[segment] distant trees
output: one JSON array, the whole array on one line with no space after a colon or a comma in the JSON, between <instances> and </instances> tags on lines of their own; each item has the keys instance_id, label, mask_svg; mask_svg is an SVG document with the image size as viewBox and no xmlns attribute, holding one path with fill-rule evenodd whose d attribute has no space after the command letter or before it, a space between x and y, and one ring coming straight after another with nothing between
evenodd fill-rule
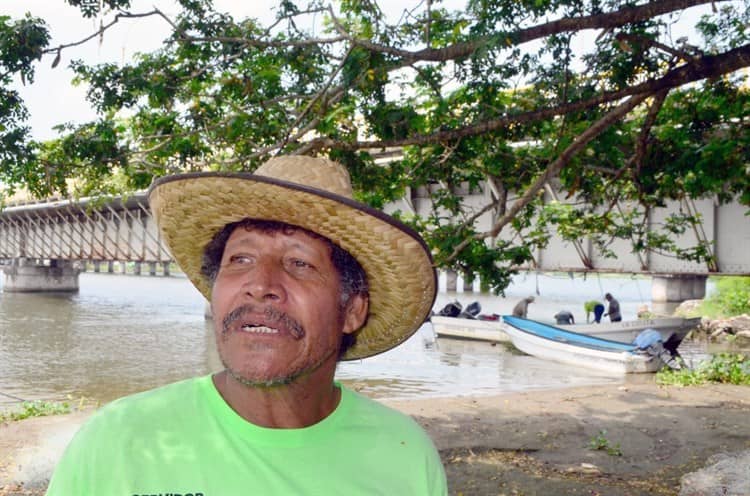
<instances>
[{"instance_id":1,"label":"distant trees","mask_svg":"<svg viewBox=\"0 0 750 496\"><path fill-rule=\"evenodd\" d=\"M659 231L646 229L643 220L648 211L670 199L713 197L750 204L749 116L750 15L747 1L662 0L643 2L469 0L462 10L450 10L437 0L427 0L394 16L386 16L374 0L279 2L276 22L269 26L216 11L208 0L180 0L181 14L171 19L160 10L133 13L127 0L107 0L103 37L109 22L139 22L133 17L160 16L172 31L163 44L126 66L71 63L99 116L96 121L68 127L60 140L36 144L24 126L25 108L9 83L14 73L32 84L35 62L58 64L60 54L74 54L75 47L51 47L44 20L0 18L0 181L10 187L25 187L36 194L67 193L66 178L77 178L77 194L87 195L145 188L156 175L198 169L251 170L271 155L281 153L323 154L347 165L361 199L377 207L403 196L408 189L438 183L430 190L433 209L428 216L403 216L426 236L440 266L477 274L501 292L516 266L533 261L533 253L555 231L568 240L592 239L604 254L613 239L628 239L636 251L656 250L711 264L711 254L702 245L679 249L672 238L700 221L691 212L669 218ZM460 187L490 191L486 205L469 208L455 192ZM581 203L542 203L540 194L551 182ZM690 28L700 35L700 43L669 36L677 28ZM375 164L376 153L388 149L402 152L392 162ZM99 6L82 0L68 0L88 16L95 15ZM689 26L685 9L703 6L704 15ZM491 215L491 228L479 233L475 221L481 215Z\"/></svg>"}]
</instances>

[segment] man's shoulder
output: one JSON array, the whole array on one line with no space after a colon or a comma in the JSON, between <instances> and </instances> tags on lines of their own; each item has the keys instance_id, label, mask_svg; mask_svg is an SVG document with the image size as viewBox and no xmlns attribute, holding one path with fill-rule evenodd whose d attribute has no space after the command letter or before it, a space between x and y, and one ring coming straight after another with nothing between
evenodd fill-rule
<instances>
[{"instance_id":1,"label":"man's shoulder","mask_svg":"<svg viewBox=\"0 0 750 496\"><path fill-rule=\"evenodd\" d=\"M386 427L390 429L398 429L409 432L409 431L423 433L424 431L412 417L404 413L373 399L356 392L349 390L345 390L349 397L350 406L348 407L347 416L350 420L359 423L366 423L371 427Z\"/></svg>"},{"instance_id":2,"label":"man's shoulder","mask_svg":"<svg viewBox=\"0 0 750 496\"><path fill-rule=\"evenodd\" d=\"M189 411L194 408L201 385L206 379L205 377L197 377L172 383L117 399L105 405L92 415L88 422L86 427L91 430L108 429L115 425L124 425L139 426L139 419L144 419L174 416L177 411Z\"/></svg>"},{"instance_id":3,"label":"man's shoulder","mask_svg":"<svg viewBox=\"0 0 750 496\"><path fill-rule=\"evenodd\" d=\"M151 389L125 396L114 401L109 405L121 408L133 406L143 407L145 404L154 403L161 406L162 399L169 398L179 398L195 394L202 384L211 378L204 376L201 377L195 377L174 382Z\"/></svg>"}]
</instances>

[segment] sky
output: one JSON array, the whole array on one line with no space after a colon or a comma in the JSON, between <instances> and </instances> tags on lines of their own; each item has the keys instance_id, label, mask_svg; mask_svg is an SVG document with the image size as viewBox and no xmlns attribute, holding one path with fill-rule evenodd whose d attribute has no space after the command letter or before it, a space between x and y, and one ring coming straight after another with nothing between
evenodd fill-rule
<instances>
[{"instance_id":1,"label":"sky","mask_svg":"<svg viewBox=\"0 0 750 496\"><path fill-rule=\"evenodd\" d=\"M50 67L56 54L47 54L36 67L34 83L25 85L17 78L14 85L24 100L30 115L28 122L33 139L42 140L56 138L58 133L52 127L67 122L83 123L95 119L95 112L85 99L86 87L72 85L73 73L68 67L72 60L82 59L89 65L109 62L128 63L136 53L152 51L160 46L163 39L170 34L166 21L157 16L137 19L125 19L106 31L102 43L96 38L83 45L62 50L62 59L55 69ZM97 32L98 22L91 19L83 19L78 9L70 6L62 0L0 0L0 13L15 19L22 17L27 12L44 19L48 24L52 38L49 47L77 42ZM250 17L260 20L265 26L273 21L278 0L213 0L217 10L231 13L237 19ZM133 13L151 12L156 7L173 19L181 9L173 0L132 0L129 11ZM413 8L422 2L413 0L378 0L381 9L389 15L400 15L405 8ZM464 5L466 0L445 0L440 4L448 8Z\"/></svg>"},{"instance_id":2,"label":"sky","mask_svg":"<svg viewBox=\"0 0 750 496\"><path fill-rule=\"evenodd\" d=\"M34 139L41 140L52 139L58 135L53 126L67 122L80 123L95 119L95 112L85 99L86 87L72 85L73 72L67 67L73 59L81 59L90 65L107 62L128 63L137 52L149 52L159 47L169 32L167 22L157 16L145 18L121 20L118 24L106 31L102 43L95 39L83 45L63 50L61 62L54 68L50 68L55 54L46 55L36 67L35 81L31 84L22 85L20 80L16 80L15 85L25 102L30 114L28 122ZM21 17L27 12L47 20L52 38L50 47L76 42L96 32L98 25L96 21L82 18L78 9L70 6L62 0L0 0L0 12L15 19ZM217 9L231 13L236 18L255 17L266 25L274 19L274 9L279 0L213 0ZM180 11L173 0L132 0L131 13L150 12L155 6L172 18ZM422 2L415 0L381 0L377 2L388 15L398 16L407 8L413 8ZM465 4L465 0L444 0L441 5L447 8L457 8Z\"/></svg>"},{"instance_id":3,"label":"sky","mask_svg":"<svg viewBox=\"0 0 750 496\"><path fill-rule=\"evenodd\" d=\"M102 43L95 39L83 45L63 50L61 60L57 68L50 68L55 54L46 55L36 67L34 83L24 85L17 79L15 85L25 102L30 114L29 123L34 139L42 140L54 138L57 134L52 127L65 122L86 122L95 118L95 113L85 99L86 87L72 85L73 73L68 67L72 60L81 59L90 64L111 62L122 63L130 61L135 53L155 50L169 34L168 26L164 20L157 16L138 19L125 19L106 31ZM96 32L99 26L96 21L82 18L78 9L70 6L62 0L0 0L2 13L14 19L21 17L28 12L47 21L52 36L50 47L76 42ZM218 9L230 12L237 17L253 17L265 22L273 18L272 8L276 2L268 0L236 1L226 0L214 0ZM133 0L130 13L149 12L155 6L172 18L180 11L173 1L155 0Z\"/></svg>"}]
</instances>

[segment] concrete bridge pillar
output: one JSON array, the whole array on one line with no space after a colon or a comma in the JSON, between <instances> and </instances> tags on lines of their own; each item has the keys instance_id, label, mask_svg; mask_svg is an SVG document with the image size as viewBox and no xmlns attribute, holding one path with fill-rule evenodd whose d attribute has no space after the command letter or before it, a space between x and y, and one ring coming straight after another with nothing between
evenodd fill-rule
<instances>
[{"instance_id":1,"label":"concrete bridge pillar","mask_svg":"<svg viewBox=\"0 0 750 496\"><path fill-rule=\"evenodd\" d=\"M60 260L50 260L49 266L33 260L32 259L14 259L13 264L4 268L5 277L3 287L3 292L77 292L79 288L79 279L80 269L74 266L72 261Z\"/></svg>"},{"instance_id":2,"label":"concrete bridge pillar","mask_svg":"<svg viewBox=\"0 0 750 496\"><path fill-rule=\"evenodd\" d=\"M464 273L463 280L464 281L463 290L466 294L467 293L473 292L473 288L475 279L475 274L466 272L468 273Z\"/></svg>"},{"instance_id":3,"label":"concrete bridge pillar","mask_svg":"<svg viewBox=\"0 0 750 496\"><path fill-rule=\"evenodd\" d=\"M701 299L705 297L707 276L703 275L689 274L667 274L652 277L652 301L655 303L674 303L692 299Z\"/></svg>"},{"instance_id":4,"label":"concrete bridge pillar","mask_svg":"<svg viewBox=\"0 0 750 496\"><path fill-rule=\"evenodd\" d=\"M446 270L446 291L453 292L457 291L457 284L458 276L456 271L450 270Z\"/></svg>"}]
</instances>

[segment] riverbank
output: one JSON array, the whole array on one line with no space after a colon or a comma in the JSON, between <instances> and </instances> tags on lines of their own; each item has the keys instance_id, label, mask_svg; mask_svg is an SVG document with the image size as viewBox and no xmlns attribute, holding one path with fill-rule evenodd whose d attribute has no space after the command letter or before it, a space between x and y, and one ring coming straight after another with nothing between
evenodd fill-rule
<instances>
[{"instance_id":1,"label":"riverbank","mask_svg":"<svg viewBox=\"0 0 750 496\"><path fill-rule=\"evenodd\" d=\"M392 406L414 416L428 431L440 451L447 471L451 495L573 495L679 495L681 477L704 467L711 456L722 453L735 454L750 448L750 389L741 386L713 385L683 388L658 386L649 380L626 386L612 385L528 392L481 397L461 397L387 402ZM41 495L55 460L67 440L86 417L88 412L79 412L71 415L36 418L0 425L0 496Z\"/></svg>"},{"instance_id":2,"label":"riverbank","mask_svg":"<svg viewBox=\"0 0 750 496\"><path fill-rule=\"evenodd\" d=\"M741 386L713 385L682 388L657 386L650 380L646 383L624 386L604 386L529 392L491 397L446 399L436 402L421 400L392 405L415 416L426 428L441 451L453 495L566 495L570 494L619 496L678 495L682 477L703 467L712 455L723 453L733 454L750 448L750 389ZM602 448L592 450L592 443Z\"/></svg>"}]
</instances>

